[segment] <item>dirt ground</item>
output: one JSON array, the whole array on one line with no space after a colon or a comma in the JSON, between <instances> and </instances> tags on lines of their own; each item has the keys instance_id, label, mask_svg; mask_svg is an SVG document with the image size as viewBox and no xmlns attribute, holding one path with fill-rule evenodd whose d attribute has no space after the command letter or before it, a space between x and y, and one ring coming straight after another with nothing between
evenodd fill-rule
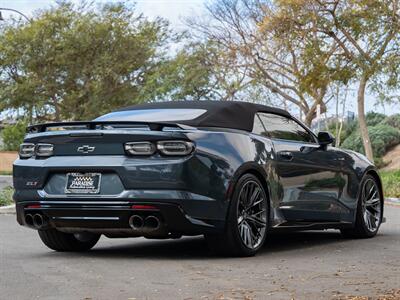
<instances>
[{"instance_id":1,"label":"dirt ground","mask_svg":"<svg viewBox=\"0 0 400 300\"><path fill-rule=\"evenodd\" d=\"M388 164L383 170L388 171L400 169L400 144L398 145L386 153L383 157L383 161Z\"/></svg>"},{"instance_id":2,"label":"dirt ground","mask_svg":"<svg viewBox=\"0 0 400 300\"><path fill-rule=\"evenodd\" d=\"M15 160L16 160L18 155L17 152L10 152L6 151L4 152L0 152L0 173L3 172L11 172L12 170L12 165Z\"/></svg>"}]
</instances>

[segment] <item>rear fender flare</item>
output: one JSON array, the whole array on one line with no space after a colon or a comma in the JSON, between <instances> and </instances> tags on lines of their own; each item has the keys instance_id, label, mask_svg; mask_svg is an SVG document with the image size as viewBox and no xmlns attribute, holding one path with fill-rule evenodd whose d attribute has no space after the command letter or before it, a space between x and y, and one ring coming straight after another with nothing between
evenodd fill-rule
<instances>
[{"instance_id":1,"label":"rear fender flare","mask_svg":"<svg viewBox=\"0 0 400 300\"><path fill-rule=\"evenodd\" d=\"M268 196L268 200L269 220L273 220L273 213L271 209L271 193L268 182L268 177L266 172L263 167L258 164L254 162L247 162L242 165L237 169L229 183L226 196L226 200L228 203L228 207L227 214L228 214L230 206L232 196L238 181L243 175L249 173L255 175L260 181L264 188L264 189Z\"/></svg>"},{"instance_id":2,"label":"rear fender flare","mask_svg":"<svg viewBox=\"0 0 400 300\"><path fill-rule=\"evenodd\" d=\"M361 201L360 196L361 188L362 188L361 184L366 176L369 175L373 177L377 181L380 192L383 199L382 211L382 217L384 213L384 202L385 198L384 194L383 187L380 176L375 168L371 166L366 169L363 174L360 181L360 186L357 192L357 196L356 201L357 204L356 209L354 212L353 221L354 224L356 220L358 206L358 202Z\"/></svg>"}]
</instances>

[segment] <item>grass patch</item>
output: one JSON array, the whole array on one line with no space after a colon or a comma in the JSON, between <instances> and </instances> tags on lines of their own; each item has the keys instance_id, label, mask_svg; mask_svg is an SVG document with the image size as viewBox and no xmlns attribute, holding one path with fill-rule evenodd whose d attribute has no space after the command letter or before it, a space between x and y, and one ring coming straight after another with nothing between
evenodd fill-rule
<instances>
[{"instance_id":1,"label":"grass patch","mask_svg":"<svg viewBox=\"0 0 400 300\"><path fill-rule=\"evenodd\" d=\"M14 189L11 187L7 187L0 191L0 207L10 205L14 203L12 196L13 196Z\"/></svg>"},{"instance_id":2,"label":"grass patch","mask_svg":"<svg viewBox=\"0 0 400 300\"><path fill-rule=\"evenodd\" d=\"M397 170L393 171L381 171L380 173L383 185L384 192L386 197L400 198L400 170Z\"/></svg>"},{"instance_id":3,"label":"grass patch","mask_svg":"<svg viewBox=\"0 0 400 300\"><path fill-rule=\"evenodd\" d=\"M12 171L0 171L0 175L12 175Z\"/></svg>"}]
</instances>

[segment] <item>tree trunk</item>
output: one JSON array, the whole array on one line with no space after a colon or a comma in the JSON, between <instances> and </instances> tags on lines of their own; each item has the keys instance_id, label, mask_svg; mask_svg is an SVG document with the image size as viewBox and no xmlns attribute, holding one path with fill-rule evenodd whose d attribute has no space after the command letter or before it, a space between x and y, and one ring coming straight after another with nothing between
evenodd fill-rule
<instances>
[{"instance_id":1,"label":"tree trunk","mask_svg":"<svg viewBox=\"0 0 400 300\"><path fill-rule=\"evenodd\" d=\"M53 101L54 109L54 121L56 122L60 122L60 108L57 102L57 100L55 100Z\"/></svg>"},{"instance_id":2,"label":"tree trunk","mask_svg":"<svg viewBox=\"0 0 400 300\"><path fill-rule=\"evenodd\" d=\"M326 113L327 109L325 103L322 101L323 97L322 95L320 98L313 99L315 100L314 104L311 108L307 110L303 110L304 114L305 114L304 123L309 127L311 127L312 123L313 120L317 117L316 112L317 114L317 104L320 104L321 114Z\"/></svg>"},{"instance_id":3,"label":"tree trunk","mask_svg":"<svg viewBox=\"0 0 400 300\"><path fill-rule=\"evenodd\" d=\"M339 98L340 100L339 92L340 94L339 88L339 84L337 84L336 89L336 118L335 131L335 135L336 139L335 146L338 147L339 143L339 130L340 124L338 123L343 123L339 121Z\"/></svg>"},{"instance_id":4,"label":"tree trunk","mask_svg":"<svg viewBox=\"0 0 400 300\"><path fill-rule=\"evenodd\" d=\"M34 107L33 105L30 105L29 110L29 125L33 125L33 121Z\"/></svg>"},{"instance_id":5,"label":"tree trunk","mask_svg":"<svg viewBox=\"0 0 400 300\"><path fill-rule=\"evenodd\" d=\"M341 135L343 128L345 113L346 104L347 96L347 88L346 86L346 90L343 102L343 106L342 111L341 120L339 129L338 134L336 137L336 142L335 146L338 147L340 147L341 143Z\"/></svg>"},{"instance_id":6,"label":"tree trunk","mask_svg":"<svg viewBox=\"0 0 400 300\"><path fill-rule=\"evenodd\" d=\"M312 119L313 120L315 116L314 117L315 112L310 110L311 111L306 112L305 115L304 121L305 125L308 125L306 126L311 127L312 123Z\"/></svg>"},{"instance_id":7,"label":"tree trunk","mask_svg":"<svg viewBox=\"0 0 400 300\"><path fill-rule=\"evenodd\" d=\"M358 95L357 99L358 105L358 118L361 136L363 141L365 152L368 159L373 162L373 155L372 146L370 140L366 121L365 112L365 93L366 85L368 80L367 76L363 75L360 80L358 91Z\"/></svg>"}]
</instances>

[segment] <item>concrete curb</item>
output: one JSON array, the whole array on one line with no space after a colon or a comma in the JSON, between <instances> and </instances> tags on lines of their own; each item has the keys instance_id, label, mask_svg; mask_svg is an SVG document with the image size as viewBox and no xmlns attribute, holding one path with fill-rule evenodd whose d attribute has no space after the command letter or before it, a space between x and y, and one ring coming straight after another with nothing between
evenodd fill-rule
<instances>
[{"instance_id":1,"label":"concrete curb","mask_svg":"<svg viewBox=\"0 0 400 300\"><path fill-rule=\"evenodd\" d=\"M385 204L393 205L396 206L400 206L400 198L386 198L385 200Z\"/></svg>"},{"instance_id":2,"label":"concrete curb","mask_svg":"<svg viewBox=\"0 0 400 300\"><path fill-rule=\"evenodd\" d=\"M12 205L0 207L0 215L5 214L15 214L16 212L15 208L15 204Z\"/></svg>"}]
</instances>

